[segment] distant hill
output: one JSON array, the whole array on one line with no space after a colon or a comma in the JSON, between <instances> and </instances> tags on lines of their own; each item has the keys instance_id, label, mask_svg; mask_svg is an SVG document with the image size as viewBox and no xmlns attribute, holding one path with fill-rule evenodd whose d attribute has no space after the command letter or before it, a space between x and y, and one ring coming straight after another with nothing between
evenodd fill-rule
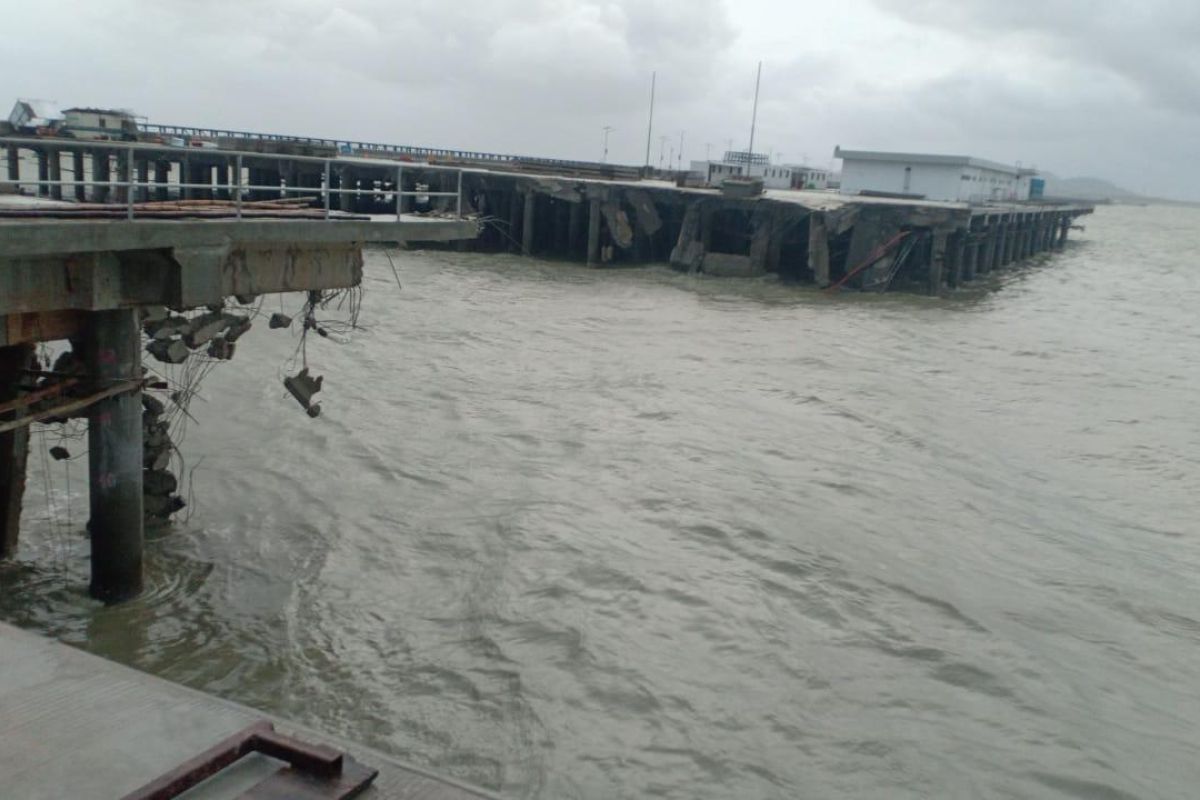
<instances>
[{"instance_id":1,"label":"distant hill","mask_svg":"<svg viewBox=\"0 0 1200 800\"><path fill-rule=\"evenodd\" d=\"M1089 177L1061 178L1049 173L1041 173L1046 182L1045 196L1097 201L1109 200L1120 202L1136 202L1146 200L1139 195L1103 179Z\"/></svg>"}]
</instances>

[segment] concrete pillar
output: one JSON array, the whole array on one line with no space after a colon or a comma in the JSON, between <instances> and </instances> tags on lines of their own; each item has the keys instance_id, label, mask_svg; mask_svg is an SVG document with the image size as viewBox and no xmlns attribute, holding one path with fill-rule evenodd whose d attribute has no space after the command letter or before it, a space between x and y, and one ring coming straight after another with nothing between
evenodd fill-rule
<instances>
[{"instance_id":1,"label":"concrete pillar","mask_svg":"<svg viewBox=\"0 0 1200 800\"><path fill-rule=\"evenodd\" d=\"M149 180L149 164L147 160L143 158L136 160L136 179L139 184L146 184ZM145 202L149 200L149 187L139 187L135 197L135 202Z\"/></svg>"},{"instance_id":2,"label":"concrete pillar","mask_svg":"<svg viewBox=\"0 0 1200 800\"><path fill-rule=\"evenodd\" d=\"M812 274L815 285L821 288L827 287L830 283L830 264L828 238L824 215L819 213L812 213L809 218L809 236L807 256L809 269Z\"/></svg>"},{"instance_id":3,"label":"concrete pillar","mask_svg":"<svg viewBox=\"0 0 1200 800\"><path fill-rule=\"evenodd\" d=\"M48 154L43 150L39 149L35 151L37 166L37 181L43 182L48 180ZM43 183L38 183L36 191L36 195L40 197L49 196L48 187Z\"/></svg>"},{"instance_id":4,"label":"concrete pillar","mask_svg":"<svg viewBox=\"0 0 1200 800\"><path fill-rule=\"evenodd\" d=\"M601 202L598 198L592 198L589 205L589 218L587 248L587 266L594 266L599 262L600 250Z\"/></svg>"},{"instance_id":5,"label":"concrete pillar","mask_svg":"<svg viewBox=\"0 0 1200 800\"><path fill-rule=\"evenodd\" d=\"M231 171L227 163L217 164L216 171L216 182L218 187L215 194L218 199L225 200L230 200L232 196L230 190L226 187L230 182Z\"/></svg>"},{"instance_id":6,"label":"concrete pillar","mask_svg":"<svg viewBox=\"0 0 1200 800\"><path fill-rule=\"evenodd\" d=\"M948 258L949 262L948 281L951 288L957 288L963 280L964 268L964 263L966 255L966 240L967 232L959 229L953 236L949 245Z\"/></svg>"},{"instance_id":7,"label":"concrete pillar","mask_svg":"<svg viewBox=\"0 0 1200 800\"><path fill-rule=\"evenodd\" d=\"M931 251L928 272L928 285L927 290L930 295L936 295L940 293L945 271L945 263L948 244L948 237L946 231L935 230L933 234Z\"/></svg>"},{"instance_id":8,"label":"concrete pillar","mask_svg":"<svg viewBox=\"0 0 1200 800\"><path fill-rule=\"evenodd\" d=\"M22 427L15 430L0 434L0 559L10 558L16 554L18 544L21 510L26 481L26 470L29 442L29 427ZM21 377L21 371L31 365L34 353L33 345L20 345L0 348L0 402L12 400L18 395L18 383ZM0 421L13 418L11 414L0 414Z\"/></svg>"},{"instance_id":9,"label":"concrete pillar","mask_svg":"<svg viewBox=\"0 0 1200 800\"><path fill-rule=\"evenodd\" d=\"M523 249L521 243L518 241L523 205L521 201L521 195L515 188L508 194L509 225L508 227L510 240L509 247L513 252L519 252Z\"/></svg>"},{"instance_id":10,"label":"concrete pillar","mask_svg":"<svg viewBox=\"0 0 1200 800\"><path fill-rule=\"evenodd\" d=\"M154 163L154 180L157 185L154 191L154 199L157 201L165 201L169 199L169 191L166 185L170 183L171 162L159 160Z\"/></svg>"},{"instance_id":11,"label":"concrete pillar","mask_svg":"<svg viewBox=\"0 0 1200 800\"><path fill-rule=\"evenodd\" d=\"M536 197L534 192L530 191L525 193L524 200L522 235L522 253L527 256L532 255L534 248Z\"/></svg>"},{"instance_id":12,"label":"concrete pillar","mask_svg":"<svg viewBox=\"0 0 1200 800\"><path fill-rule=\"evenodd\" d=\"M189 184L194 182L194 177L190 158L185 154L180 161L179 172L181 184ZM180 188L179 193L180 199L195 199L195 190L190 188Z\"/></svg>"},{"instance_id":13,"label":"concrete pillar","mask_svg":"<svg viewBox=\"0 0 1200 800\"><path fill-rule=\"evenodd\" d=\"M116 156L118 181L127 182L133 173L133 167L131 160L127 151L119 151ZM120 203L127 202L129 195L129 186L117 186L116 195L116 201Z\"/></svg>"},{"instance_id":14,"label":"concrete pillar","mask_svg":"<svg viewBox=\"0 0 1200 800\"><path fill-rule=\"evenodd\" d=\"M578 249L577 244L579 241L583 215L583 202L569 204L568 239L567 252L569 256L574 256Z\"/></svg>"},{"instance_id":15,"label":"concrete pillar","mask_svg":"<svg viewBox=\"0 0 1200 800\"><path fill-rule=\"evenodd\" d=\"M1071 217L1068 215L1064 215L1061 221L1058 242L1058 246L1060 249L1064 247L1067 241L1071 223Z\"/></svg>"},{"instance_id":16,"label":"concrete pillar","mask_svg":"<svg viewBox=\"0 0 1200 800\"><path fill-rule=\"evenodd\" d=\"M50 181L62 181L61 160L61 154L58 150L53 150L48 153L48 176ZM49 186L49 193L52 199L60 200L64 197L61 184Z\"/></svg>"},{"instance_id":17,"label":"concrete pillar","mask_svg":"<svg viewBox=\"0 0 1200 800\"><path fill-rule=\"evenodd\" d=\"M72 164L74 187L74 196L77 201L82 202L86 200L86 188L83 183L86 177L85 168L84 151L77 149L72 151Z\"/></svg>"},{"instance_id":18,"label":"concrete pillar","mask_svg":"<svg viewBox=\"0 0 1200 800\"><path fill-rule=\"evenodd\" d=\"M91 152L92 174L93 181L103 183L109 181L111 176L110 169L110 153L105 150L95 150ZM105 185L95 185L92 190L92 197L95 202L107 202L110 195L109 187Z\"/></svg>"},{"instance_id":19,"label":"concrete pillar","mask_svg":"<svg viewBox=\"0 0 1200 800\"><path fill-rule=\"evenodd\" d=\"M977 237L977 234L968 234L969 243L966 248L962 276L963 281L970 282L975 280L977 275L979 261L981 256L981 243Z\"/></svg>"},{"instance_id":20,"label":"concrete pillar","mask_svg":"<svg viewBox=\"0 0 1200 800\"><path fill-rule=\"evenodd\" d=\"M20 181L20 170L19 151L16 145L6 145L7 179L13 181ZM19 190L19 185L14 185L13 190L15 191Z\"/></svg>"},{"instance_id":21,"label":"concrete pillar","mask_svg":"<svg viewBox=\"0 0 1200 800\"><path fill-rule=\"evenodd\" d=\"M106 602L117 602L136 596L142 588L143 532L143 437L141 391L129 391L97 402L88 411L90 526L92 549L90 594ZM137 309L92 312L85 352L86 369L94 377L96 390L110 386L116 381L141 378L141 351Z\"/></svg>"}]
</instances>

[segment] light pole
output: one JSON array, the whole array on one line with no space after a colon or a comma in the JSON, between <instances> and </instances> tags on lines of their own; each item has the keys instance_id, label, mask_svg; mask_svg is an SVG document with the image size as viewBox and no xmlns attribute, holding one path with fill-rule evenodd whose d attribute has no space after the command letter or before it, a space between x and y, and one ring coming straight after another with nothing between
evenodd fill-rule
<instances>
[{"instance_id":1,"label":"light pole","mask_svg":"<svg viewBox=\"0 0 1200 800\"><path fill-rule=\"evenodd\" d=\"M677 170L682 171L682 160L684 139L685 131L681 130L680 133L680 140L679 145L677 166Z\"/></svg>"},{"instance_id":2,"label":"light pole","mask_svg":"<svg viewBox=\"0 0 1200 800\"><path fill-rule=\"evenodd\" d=\"M650 157L653 122L653 117L655 97L656 70L652 75L647 133L647 140L645 162L645 167L647 172L650 164Z\"/></svg>"},{"instance_id":3,"label":"light pole","mask_svg":"<svg viewBox=\"0 0 1200 800\"><path fill-rule=\"evenodd\" d=\"M666 143L669 137L663 135L659 137L660 139L660 150L659 169L661 170L663 167L664 159L664 155L666 147Z\"/></svg>"},{"instance_id":4,"label":"light pole","mask_svg":"<svg viewBox=\"0 0 1200 800\"><path fill-rule=\"evenodd\" d=\"M605 126L602 128L603 134L603 154L602 163L607 163L608 147L608 140L609 134L615 129L610 126Z\"/></svg>"}]
</instances>

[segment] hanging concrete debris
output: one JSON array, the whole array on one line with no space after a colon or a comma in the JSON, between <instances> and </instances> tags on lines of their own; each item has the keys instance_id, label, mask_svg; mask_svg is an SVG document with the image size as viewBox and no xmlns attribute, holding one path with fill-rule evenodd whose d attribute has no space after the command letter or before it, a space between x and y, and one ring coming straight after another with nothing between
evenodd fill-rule
<instances>
[{"instance_id":1,"label":"hanging concrete debris","mask_svg":"<svg viewBox=\"0 0 1200 800\"><path fill-rule=\"evenodd\" d=\"M653 236L662 226L662 220L654 203L648 192L637 190L630 190L625 193L627 201L633 207L637 226L648 236Z\"/></svg>"},{"instance_id":2,"label":"hanging concrete debris","mask_svg":"<svg viewBox=\"0 0 1200 800\"><path fill-rule=\"evenodd\" d=\"M269 319L268 326L271 329L277 329L288 328L292 323L292 318L282 313L277 312L272 314Z\"/></svg>"},{"instance_id":3,"label":"hanging concrete debris","mask_svg":"<svg viewBox=\"0 0 1200 800\"><path fill-rule=\"evenodd\" d=\"M306 366L299 374L284 379L284 385L311 417L316 418L320 413L320 403L312 403L312 397L320 391L323 380L323 375L314 379L310 376Z\"/></svg>"},{"instance_id":4,"label":"hanging concrete debris","mask_svg":"<svg viewBox=\"0 0 1200 800\"><path fill-rule=\"evenodd\" d=\"M221 360L228 360L232 358L235 350L235 345L226 338L217 338L210 341L207 353L210 357Z\"/></svg>"},{"instance_id":5,"label":"hanging concrete debris","mask_svg":"<svg viewBox=\"0 0 1200 800\"><path fill-rule=\"evenodd\" d=\"M49 449L49 454L54 460L59 461L70 458L70 453L65 447L59 446L54 446Z\"/></svg>"},{"instance_id":6,"label":"hanging concrete debris","mask_svg":"<svg viewBox=\"0 0 1200 800\"><path fill-rule=\"evenodd\" d=\"M621 209L619 201L609 200L601 204L601 210L613 240L617 246L623 249L629 249L633 243L633 231L625 211Z\"/></svg>"},{"instance_id":7,"label":"hanging concrete debris","mask_svg":"<svg viewBox=\"0 0 1200 800\"><path fill-rule=\"evenodd\" d=\"M164 417L166 406L162 401L145 391L142 395L143 415L143 512L145 519L161 521L168 519L174 513L185 507L184 501L177 494L178 478L168 470L174 445L170 438L169 423Z\"/></svg>"},{"instance_id":8,"label":"hanging concrete debris","mask_svg":"<svg viewBox=\"0 0 1200 800\"><path fill-rule=\"evenodd\" d=\"M171 364L179 364L186 360L191 353L183 340L177 338L170 340L154 340L147 344L146 349L149 354L161 362Z\"/></svg>"}]
</instances>

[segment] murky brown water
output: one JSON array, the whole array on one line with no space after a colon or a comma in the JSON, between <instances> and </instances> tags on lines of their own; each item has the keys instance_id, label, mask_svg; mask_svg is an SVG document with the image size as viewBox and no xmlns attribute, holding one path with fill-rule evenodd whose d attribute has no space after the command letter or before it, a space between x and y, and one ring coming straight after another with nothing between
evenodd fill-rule
<instances>
[{"instance_id":1,"label":"murky brown water","mask_svg":"<svg viewBox=\"0 0 1200 800\"><path fill-rule=\"evenodd\" d=\"M86 541L46 515L86 517L82 462L73 466L70 501L60 469L47 504L39 456L34 458L22 564L0 569L0 615L142 669L351 737L514 797L1183 797L1200 785L1200 529L1200 328L1199 211L1103 208L1062 255L942 300L903 296L834 298L768 281L697 280L659 269L595 272L574 266L462 254L400 253L401 292L381 251L369 255L363 330L341 345L322 339L308 347L313 370L326 376L323 417L307 419L277 380L297 340L258 324L234 360L208 376L185 446L195 487L194 517L151 545L147 596L106 610L86 600Z\"/></svg>"}]
</instances>

